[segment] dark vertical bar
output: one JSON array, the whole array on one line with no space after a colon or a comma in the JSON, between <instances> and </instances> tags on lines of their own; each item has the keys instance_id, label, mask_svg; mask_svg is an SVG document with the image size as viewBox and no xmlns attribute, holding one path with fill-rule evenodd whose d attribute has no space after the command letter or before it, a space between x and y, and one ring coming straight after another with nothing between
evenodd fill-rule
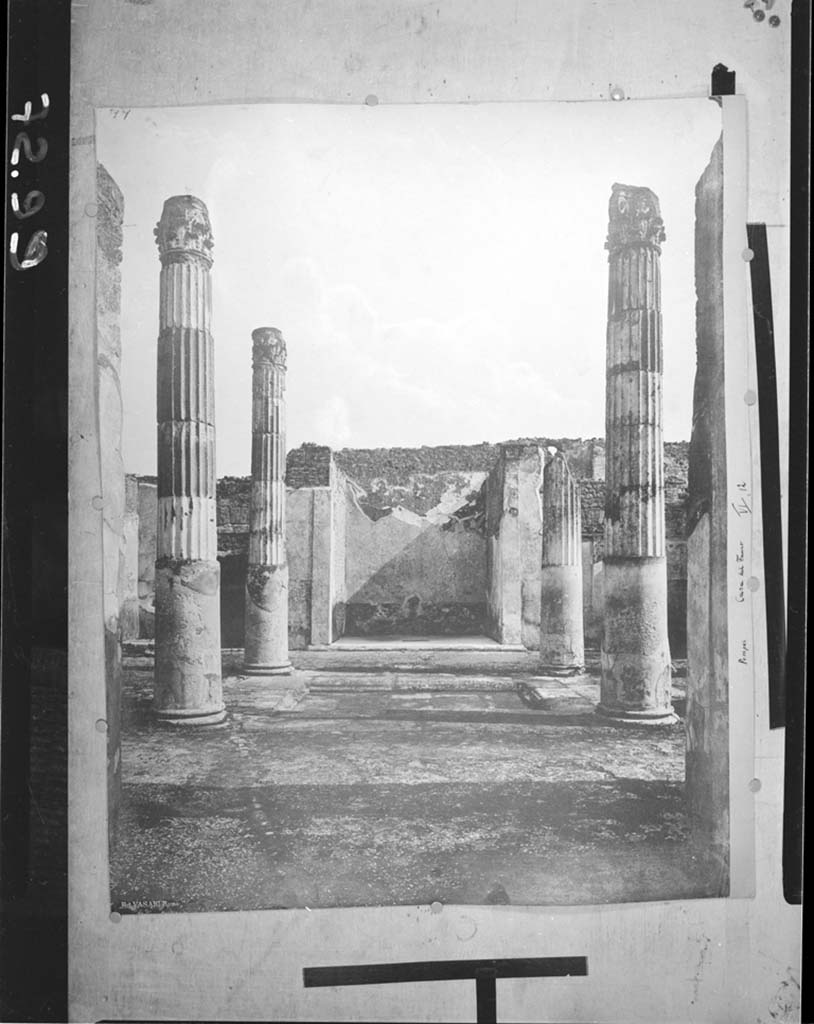
<instances>
[{"instance_id":1,"label":"dark vertical bar","mask_svg":"<svg viewBox=\"0 0 814 1024\"><path fill-rule=\"evenodd\" d=\"M67 833L66 829L67 725L67 359L69 60L70 0L12 0L8 6L8 60L6 114L6 196L3 247L5 318L3 385L3 466L2 809L0 860L2 931L0 938L0 1020L53 1021L67 1019ZM27 249L39 231L47 232L47 254L35 266L23 267ZM30 140L34 160L21 148L19 162L12 168L11 153L20 132ZM38 191L45 199L40 208L25 199ZM11 235L17 233L16 267L10 252ZM32 119L43 112L42 93L49 98L48 116ZM22 215L15 215L10 198L14 192ZM31 120L25 124L27 101Z\"/></svg>"},{"instance_id":2,"label":"dark vertical bar","mask_svg":"<svg viewBox=\"0 0 814 1024\"><path fill-rule=\"evenodd\" d=\"M785 589L783 558L777 386L770 269L766 228L765 224L747 224L747 240L753 255L750 266L757 374L762 492L761 496L763 531L765 593L767 625L769 704L769 724L772 729L785 726L786 678L786 634Z\"/></svg>"},{"instance_id":3,"label":"dark vertical bar","mask_svg":"<svg viewBox=\"0 0 814 1024\"><path fill-rule=\"evenodd\" d=\"M802 901L804 780L807 661L808 473L810 298L809 294L810 168L810 52L811 10L809 0L793 0L791 11L791 127L790 296L790 342L788 532L789 565L788 569L787 674L783 843L783 884L786 901L799 905ZM803 986L803 1019L811 1018L812 1008L811 986Z\"/></svg>"},{"instance_id":4,"label":"dark vertical bar","mask_svg":"<svg viewBox=\"0 0 814 1024\"><path fill-rule=\"evenodd\" d=\"M496 1002L496 972L492 969L479 969L476 974L476 990L477 1024L496 1024L497 1019Z\"/></svg>"}]
</instances>

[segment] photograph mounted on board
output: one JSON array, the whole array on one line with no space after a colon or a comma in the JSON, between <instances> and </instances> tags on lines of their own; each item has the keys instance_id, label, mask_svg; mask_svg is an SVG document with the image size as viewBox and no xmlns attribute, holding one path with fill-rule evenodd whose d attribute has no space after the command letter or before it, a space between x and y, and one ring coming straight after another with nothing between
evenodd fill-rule
<instances>
[{"instance_id":1,"label":"photograph mounted on board","mask_svg":"<svg viewBox=\"0 0 814 1024\"><path fill-rule=\"evenodd\" d=\"M581 905L726 896L729 891L728 517L723 324L723 151L720 106L701 99L610 103L373 105L280 104L97 110L97 325L104 477L118 501L106 520L103 573L106 598L110 902L119 913L448 904Z\"/></svg>"}]
</instances>

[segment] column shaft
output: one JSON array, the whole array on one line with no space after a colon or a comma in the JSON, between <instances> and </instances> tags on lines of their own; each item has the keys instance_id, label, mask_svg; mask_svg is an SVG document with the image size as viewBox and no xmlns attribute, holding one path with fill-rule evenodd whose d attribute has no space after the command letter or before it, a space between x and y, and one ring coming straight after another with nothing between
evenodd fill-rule
<instances>
[{"instance_id":1,"label":"column shaft","mask_svg":"<svg viewBox=\"0 0 814 1024\"><path fill-rule=\"evenodd\" d=\"M154 709L159 718L174 724L213 724L225 718L221 677L220 603L220 570L217 558L214 393L214 347L211 332L211 291L212 237L206 205L191 195L168 198L155 233L161 262L157 382L158 504L155 611L155 682Z\"/></svg>"},{"instance_id":2,"label":"column shaft","mask_svg":"<svg viewBox=\"0 0 814 1024\"><path fill-rule=\"evenodd\" d=\"M285 546L285 392L286 347L281 333L273 328L259 328L253 332L252 479L248 570L246 587L245 668L252 673L274 675L290 673L291 669L288 653L288 570Z\"/></svg>"},{"instance_id":3,"label":"column shaft","mask_svg":"<svg viewBox=\"0 0 814 1024\"><path fill-rule=\"evenodd\" d=\"M656 721L671 720L671 669L667 624L662 415L662 357L660 255L664 232L657 197L648 189L614 184L609 209L609 292L607 342L605 555L601 698L598 711L616 717Z\"/></svg>"},{"instance_id":4,"label":"column shaft","mask_svg":"<svg viewBox=\"0 0 814 1024\"><path fill-rule=\"evenodd\" d=\"M580 502L578 486L571 474L564 455L557 451L545 466L543 488L543 547L541 582L540 665L543 670L555 673L570 673L584 669L582 549Z\"/></svg>"}]
</instances>

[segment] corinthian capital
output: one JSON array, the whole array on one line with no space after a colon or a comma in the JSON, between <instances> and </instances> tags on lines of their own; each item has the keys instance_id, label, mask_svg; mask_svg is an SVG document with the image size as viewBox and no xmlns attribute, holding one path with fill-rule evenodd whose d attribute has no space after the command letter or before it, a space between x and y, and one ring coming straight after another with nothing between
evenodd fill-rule
<instances>
[{"instance_id":1,"label":"corinthian capital","mask_svg":"<svg viewBox=\"0 0 814 1024\"><path fill-rule=\"evenodd\" d=\"M660 244L666 237L660 211L658 198L650 188L631 186L615 183L612 187L612 192L609 204L609 223L608 236L605 247L612 253L630 246L651 246L660 252Z\"/></svg>"},{"instance_id":2,"label":"corinthian capital","mask_svg":"<svg viewBox=\"0 0 814 1024\"><path fill-rule=\"evenodd\" d=\"M213 238L207 207L199 198L190 195L172 196L165 201L161 218L154 231L162 263L182 262L194 258L202 259L210 266L212 262Z\"/></svg>"},{"instance_id":3,"label":"corinthian capital","mask_svg":"<svg viewBox=\"0 0 814 1024\"><path fill-rule=\"evenodd\" d=\"M253 364L264 363L270 363L279 369L286 369L286 345L282 334L278 329L271 327L256 328L252 333L253 347Z\"/></svg>"}]
</instances>

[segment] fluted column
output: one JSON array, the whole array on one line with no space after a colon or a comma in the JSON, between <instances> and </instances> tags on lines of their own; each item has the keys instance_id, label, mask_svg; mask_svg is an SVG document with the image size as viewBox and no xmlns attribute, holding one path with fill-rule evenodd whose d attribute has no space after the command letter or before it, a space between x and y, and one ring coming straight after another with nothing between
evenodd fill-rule
<instances>
[{"instance_id":1,"label":"fluted column","mask_svg":"<svg viewBox=\"0 0 814 1024\"><path fill-rule=\"evenodd\" d=\"M220 606L220 570L217 556L213 340L211 333L211 295L212 235L206 206L194 196L174 196L167 200L155 232L161 264L157 384L158 456L158 512L155 611L155 679L154 710L160 719L176 724L214 724L225 717L221 677Z\"/></svg>"},{"instance_id":2,"label":"fluted column","mask_svg":"<svg viewBox=\"0 0 814 1024\"><path fill-rule=\"evenodd\" d=\"M572 476L564 453L555 451L544 467L542 512L543 538L541 584L540 652L540 667L545 673L566 674L581 671L584 667L582 548L580 499L578 485Z\"/></svg>"},{"instance_id":3,"label":"fluted column","mask_svg":"<svg viewBox=\"0 0 814 1024\"><path fill-rule=\"evenodd\" d=\"M662 348L660 246L665 236L657 197L650 189L614 184L609 206L609 297L607 334L605 547L604 570L604 624L600 712L615 717L654 721L671 720L671 670L667 623L662 414Z\"/></svg>"},{"instance_id":4,"label":"fluted column","mask_svg":"<svg viewBox=\"0 0 814 1024\"><path fill-rule=\"evenodd\" d=\"M274 328L265 327L253 330L252 433L252 480L248 568L246 589L245 668L251 673L274 675L290 673L291 669L288 653L288 570L285 545L285 400L286 346L281 332Z\"/></svg>"}]
</instances>

